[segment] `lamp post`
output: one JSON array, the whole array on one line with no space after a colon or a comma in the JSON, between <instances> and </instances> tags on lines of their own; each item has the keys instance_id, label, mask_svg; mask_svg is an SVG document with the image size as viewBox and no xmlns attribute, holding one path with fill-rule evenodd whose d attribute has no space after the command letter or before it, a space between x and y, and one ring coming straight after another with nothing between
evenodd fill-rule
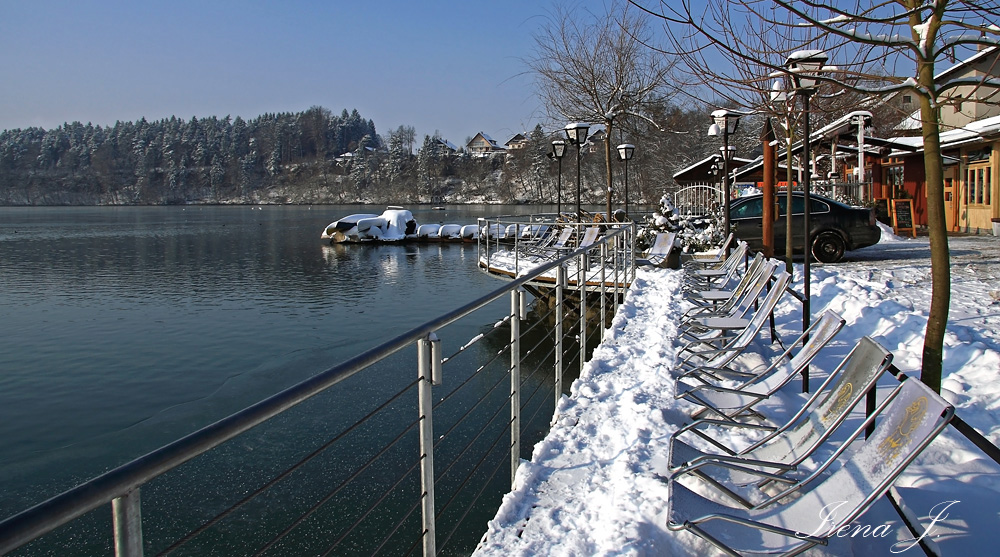
<instances>
[{"instance_id":1,"label":"lamp post","mask_svg":"<svg viewBox=\"0 0 1000 557\"><path fill-rule=\"evenodd\" d=\"M552 150L549 154L550 158L555 158L558 162L557 201L557 220L561 215L561 161L565 153L566 147L565 141L561 140L556 140L552 142Z\"/></svg>"},{"instance_id":2,"label":"lamp post","mask_svg":"<svg viewBox=\"0 0 1000 557\"><path fill-rule=\"evenodd\" d=\"M718 176L721 169L719 162L719 155L713 155L711 164L708 170L708 173L711 177L711 184L713 189L718 187Z\"/></svg>"},{"instance_id":3,"label":"lamp post","mask_svg":"<svg viewBox=\"0 0 1000 557\"><path fill-rule=\"evenodd\" d=\"M803 165L804 169L803 184L804 211L803 215L804 253L803 278L803 331L807 330L810 323L810 284L811 280L810 267L811 256L810 227L810 197L811 179L810 156L810 98L818 86L817 76L824 70L828 56L822 50L803 50L792 53L787 60L785 66L791 79L794 93L803 98ZM803 390L808 392L808 369L803 374ZM786 219L791 220L793 211L790 205L787 209Z\"/></svg>"},{"instance_id":4,"label":"lamp post","mask_svg":"<svg viewBox=\"0 0 1000 557\"><path fill-rule=\"evenodd\" d=\"M629 206L628 183L628 161L634 156L635 146L631 144L620 144L617 148L621 160L624 160L624 189L625 211L625 216L628 220Z\"/></svg>"},{"instance_id":5,"label":"lamp post","mask_svg":"<svg viewBox=\"0 0 1000 557\"><path fill-rule=\"evenodd\" d=\"M729 212L729 208L731 197L731 191L729 185L729 166L736 149L729 146L729 135L736 133L741 113L725 109L720 109L712 112L711 117L714 123L709 127L708 136L715 136L721 134L723 138L723 146L721 150L723 158L723 164L722 169L723 173L724 207L724 233L727 238L731 232L731 226Z\"/></svg>"},{"instance_id":6,"label":"lamp post","mask_svg":"<svg viewBox=\"0 0 1000 557\"><path fill-rule=\"evenodd\" d=\"M581 167L580 163L581 157L581 149L588 136L589 128L589 124L579 122L568 124L564 129L568 142L576 146L577 154L577 177L576 208L578 222L582 220L581 207Z\"/></svg>"}]
</instances>

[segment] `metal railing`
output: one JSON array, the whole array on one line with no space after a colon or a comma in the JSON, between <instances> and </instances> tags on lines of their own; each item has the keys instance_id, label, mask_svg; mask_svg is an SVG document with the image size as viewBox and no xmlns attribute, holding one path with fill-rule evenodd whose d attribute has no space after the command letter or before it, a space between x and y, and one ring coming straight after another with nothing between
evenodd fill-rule
<instances>
[{"instance_id":1,"label":"metal railing","mask_svg":"<svg viewBox=\"0 0 1000 557\"><path fill-rule=\"evenodd\" d=\"M608 228L596 242L536 264L498 289L232 415L0 522L0 555L15 551L92 554L114 547L116 555L197 553L225 547L228 554L325 554L347 552L435 555L445 545L475 544L515 476L520 458L544 433L563 393L563 377L575 360L582 370L588 350L603 336L607 314L613 314L634 271L634 258L625 253L632 240L632 227ZM372 375L380 383L377 401L355 396L357 379ZM482 329L449 356L442 356L442 338L468 338L470 318ZM588 296L601 293L599 326L587 318ZM110 533L92 511L109 504L112 516ZM548 298L529 314L526 287ZM266 464L259 454L280 453L281 466ZM509 311L496 308L505 296L510 298ZM551 290L538 290L551 274ZM460 527L474 516L478 527ZM333 430L327 426L334 421L345 422ZM496 479L508 466L509 477ZM456 532L469 538L456 543ZM571 284L578 296L565 294ZM550 388L555 396L538 396ZM350 409L351 419L339 418Z\"/></svg>"},{"instance_id":2,"label":"metal railing","mask_svg":"<svg viewBox=\"0 0 1000 557\"><path fill-rule=\"evenodd\" d=\"M599 244L604 246L599 253L590 252L588 257L567 264L568 281L564 286L577 290L588 285L605 289L602 294L613 290L616 295L630 285L635 275L635 248L636 224L632 222L619 223L554 221L551 214L516 217L502 217L494 219L479 219L480 231L478 245L480 267L497 276L518 277L582 245ZM544 287L556 284L554 273L536 275L533 285Z\"/></svg>"}]
</instances>

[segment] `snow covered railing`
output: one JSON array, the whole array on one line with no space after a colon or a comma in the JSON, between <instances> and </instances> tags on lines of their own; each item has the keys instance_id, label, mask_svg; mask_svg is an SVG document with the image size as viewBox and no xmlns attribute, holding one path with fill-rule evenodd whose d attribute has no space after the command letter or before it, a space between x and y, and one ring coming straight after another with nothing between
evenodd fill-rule
<instances>
[{"instance_id":1,"label":"snow covered railing","mask_svg":"<svg viewBox=\"0 0 1000 557\"><path fill-rule=\"evenodd\" d=\"M565 255L575 248L590 247L587 258L567 261L568 282L564 286L578 291L583 286L601 286L621 292L630 285L635 276L636 258L634 242L636 233L635 222L571 222L563 219L553 220L554 215L499 217L495 219L480 219L478 248L480 267L492 274L503 277L519 277L543 264ZM538 275L534 286L546 288L556 283L555 270ZM579 277L589 272L585 280Z\"/></svg>"},{"instance_id":2,"label":"snow covered railing","mask_svg":"<svg viewBox=\"0 0 1000 557\"><path fill-rule=\"evenodd\" d=\"M468 545L449 551L469 552L480 537L476 527L463 525L478 503L493 511L505 490L496 492L493 477L508 470L513 478L524 452L544 434L563 389L563 375L575 362L582 370L595 336L604 336L604 311L616 311L619 295L608 296L604 285L625 283L624 277L605 274L633 272L622 248L631 244L632 226L608 228L592 245L568 249L564 255L540 263L492 292L242 410L0 522L0 555L14 551L104 553L113 545L116 555L164 554L179 549L189 552L265 553L308 554L339 552L377 553L382 547L423 547L423 555L433 555L445 545ZM368 372L381 388L382 400L352 400L350 420L340 420L340 414L285 414L312 398L312 413L324 393L353 393L350 379ZM548 272L554 275L552 304L528 314L526 288ZM293 445L300 459L283 470L270 470L254 451L274 451L283 440ZM101 538L85 514L111 503L112 534ZM294 416L331 423L322 440L307 441ZM589 290L601 292L601 327L587 318ZM169 473L175 481L169 491L146 486ZM457 352L443 356L444 339L457 337ZM352 444L352 435L383 439L369 444ZM578 297L572 300L562 292L574 281ZM317 512L324 516L321 532L315 528ZM509 311L496 307L509 297ZM210 482L210 491L194 486Z\"/></svg>"}]
</instances>

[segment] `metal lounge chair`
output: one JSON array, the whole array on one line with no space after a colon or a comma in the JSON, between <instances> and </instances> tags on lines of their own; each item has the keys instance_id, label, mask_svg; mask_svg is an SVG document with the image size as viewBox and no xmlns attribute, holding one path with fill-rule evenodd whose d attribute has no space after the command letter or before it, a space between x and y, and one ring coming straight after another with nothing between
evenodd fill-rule
<instances>
[{"instance_id":1,"label":"metal lounge chair","mask_svg":"<svg viewBox=\"0 0 1000 557\"><path fill-rule=\"evenodd\" d=\"M705 433L701 428L706 425L743 428L759 427L754 424L738 424L717 420L700 420L678 430L671 438L669 464L673 479L690 475L696 476L730 498L748 507L763 497L758 488L761 477L746 473L741 469L749 468L777 473L785 473L795 469L805 460L814 456L817 451L845 421L849 414L875 384L892 362L892 354L868 336L862 339L799 410L783 425L758 441L737 452ZM677 437L688 431L697 434L724 452L708 453L695 449Z\"/></svg>"},{"instance_id":2,"label":"metal lounge chair","mask_svg":"<svg viewBox=\"0 0 1000 557\"><path fill-rule=\"evenodd\" d=\"M678 335L694 340L702 337L698 333L704 334L707 329L699 323L699 319L709 317L731 317L740 318L745 316L757 301L760 294L769 283L779 265L776 261L770 260L765 261L760 254L754 261L748 271L730 294L730 297L717 306L701 305L689 309L682 315L678 328Z\"/></svg>"},{"instance_id":3,"label":"metal lounge chair","mask_svg":"<svg viewBox=\"0 0 1000 557\"><path fill-rule=\"evenodd\" d=\"M675 365L679 368L688 369L700 366L721 367L725 365L750 345L768 319L773 309L784 294L791 279L787 272L783 271L777 274L769 292L765 295L752 317L748 320L741 318L715 318L711 317L699 318L695 320L702 328L710 329L727 326L731 323L742 326L738 333L731 337L719 336L703 337L690 341L678 351L679 362ZM729 320L720 325L717 320Z\"/></svg>"},{"instance_id":4,"label":"metal lounge chair","mask_svg":"<svg viewBox=\"0 0 1000 557\"><path fill-rule=\"evenodd\" d=\"M717 384L726 380L734 380L746 384L776 370L783 365L790 364L804 367L842 328L845 322L841 316L832 310L827 310L780 353L771 359L771 363L764 370L750 371L745 367L736 365L742 353L721 366L714 366L707 364L679 369L673 374L678 381L689 379L697 380L701 384ZM747 349L742 352L749 354L751 350ZM796 346L802 347L795 353ZM679 382L678 389L683 384Z\"/></svg>"},{"instance_id":5,"label":"metal lounge chair","mask_svg":"<svg viewBox=\"0 0 1000 557\"><path fill-rule=\"evenodd\" d=\"M711 268L699 269L686 273L684 287L685 291L700 289L707 289L717 285L724 284L738 271L739 265L745 258L749 248L746 242L740 241L730 255L721 265Z\"/></svg>"},{"instance_id":6,"label":"metal lounge chair","mask_svg":"<svg viewBox=\"0 0 1000 557\"><path fill-rule=\"evenodd\" d=\"M729 507L702 497L678 482L669 482L667 528L674 531L686 530L703 538L729 555L768 554L795 555L817 545L826 545L829 538L863 514L871 504L884 494L903 470L947 425L954 414L953 406L917 380L907 379L879 406L879 411L868 418L852 435L852 439L858 439L871 422L876 424L873 434L848 456L842 459L843 449L807 477L794 483L769 499L749 508Z\"/></svg>"},{"instance_id":7,"label":"metal lounge chair","mask_svg":"<svg viewBox=\"0 0 1000 557\"><path fill-rule=\"evenodd\" d=\"M758 374L753 374L741 384L732 388L710 383L703 377L699 378L697 374L715 377L722 375L719 366L696 368L680 376L676 383L675 398L683 399L703 407L692 415L696 417L710 413L726 421L733 421L746 416L764 420L764 416L752 409L756 404L772 395L787 384L807 366L819 351L842 327L845 321L833 311L827 312L808 329L770 366ZM801 343L802 347L794 356L786 360L791 348ZM684 378L695 378L701 383L693 385Z\"/></svg>"},{"instance_id":8,"label":"metal lounge chair","mask_svg":"<svg viewBox=\"0 0 1000 557\"><path fill-rule=\"evenodd\" d=\"M693 288L686 291L684 298L697 306L710 307L719 310L720 303L726 303L745 289L761 271L762 266L769 263L773 266L777 263L765 259L762 253L758 252L748 266L745 272L737 278L736 273L726 282L718 285L716 289L701 289ZM707 293L723 294L713 296L707 295ZM729 290L720 290L725 288L732 288ZM690 313L694 308L685 313Z\"/></svg>"},{"instance_id":9,"label":"metal lounge chair","mask_svg":"<svg viewBox=\"0 0 1000 557\"><path fill-rule=\"evenodd\" d=\"M548 256L571 247L572 239L575 234L575 229L571 227L563 227L557 235L553 232L549 232L540 242L527 244L524 251L528 255L539 255Z\"/></svg>"},{"instance_id":10,"label":"metal lounge chair","mask_svg":"<svg viewBox=\"0 0 1000 557\"><path fill-rule=\"evenodd\" d=\"M727 259L727 252L729 247L735 239L734 233L730 233L715 253L709 254L694 254L685 262L685 266L692 268L708 268L717 266Z\"/></svg>"},{"instance_id":11,"label":"metal lounge chair","mask_svg":"<svg viewBox=\"0 0 1000 557\"><path fill-rule=\"evenodd\" d=\"M643 257L636 259L636 264L645 266L648 265L659 267L667 266L667 262L673 250L677 232L661 232L656 234L653 244Z\"/></svg>"}]
</instances>

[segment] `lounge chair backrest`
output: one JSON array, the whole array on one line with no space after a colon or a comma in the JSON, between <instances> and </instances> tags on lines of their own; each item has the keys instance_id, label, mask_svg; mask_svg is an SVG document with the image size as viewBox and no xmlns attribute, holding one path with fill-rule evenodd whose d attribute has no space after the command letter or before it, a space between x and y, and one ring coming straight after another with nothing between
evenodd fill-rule
<instances>
[{"instance_id":1,"label":"lounge chair backrest","mask_svg":"<svg viewBox=\"0 0 1000 557\"><path fill-rule=\"evenodd\" d=\"M652 256L664 256L669 255L672 250L676 236L676 232L661 232L656 234L654 242L647 253L647 257Z\"/></svg>"},{"instance_id":2,"label":"lounge chair backrest","mask_svg":"<svg viewBox=\"0 0 1000 557\"><path fill-rule=\"evenodd\" d=\"M780 271L775 277L774 283L770 283L770 289L761 301L750 320L750 323L747 328L740 332L737 338L748 337L740 340L742 344L748 345L760 330L769 317L771 313L784 294L791 279L790 274L785 271ZM768 281L763 281L766 285Z\"/></svg>"},{"instance_id":3,"label":"lounge chair backrest","mask_svg":"<svg viewBox=\"0 0 1000 557\"><path fill-rule=\"evenodd\" d=\"M749 247L747 243L741 241L725 259L721 264L720 269L731 270L735 270L745 258Z\"/></svg>"},{"instance_id":4,"label":"lounge chair backrest","mask_svg":"<svg viewBox=\"0 0 1000 557\"><path fill-rule=\"evenodd\" d=\"M843 326L845 321L836 312L828 311L809 327L791 346L803 343L804 337L809 337L800 350L789 359L784 358L790 351L786 351L771 367L739 387L741 389L749 388L754 392L771 395L790 381L808 365L819 351L838 333Z\"/></svg>"},{"instance_id":5,"label":"lounge chair backrest","mask_svg":"<svg viewBox=\"0 0 1000 557\"><path fill-rule=\"evenodd\" d=\"M830 372L828 377L801 409L789 420L788 424L740 453L756 459L794 464L799 463L810 454L835 431L888 367L893 355L868 336L861 339L837 368Z\"/></svg>"},{"instance_id":6,"label":"lounge chair backrest","mask_svg":"<svg viewBox=\"0 0 1000 557\"><path fill-rule=\"evenodd\" d=\"M597 239L600 232L600 228L596 227L587 228L581 241L579 247L583 247L592 245Z\"/></svg>"},{"instance_id":7,"label":"lounge chair backrest","mask_svg":"<svg viewBox=\"0 0 1000 557\"><path fill-rule=\"evenodd\" d=\"M729 247L732 243L735 237L734 233L731 232L720 246L714 255L710 256L702 256L700 259L704 262L709 263L716 262L722 262Z\"/></svg>"},{"instance_id":8,"label":"lounge chair backrest","mask_svg":"<svg viewBox=\"0 0 1000 557\"><path fill-rule=\"evenodd\" d=\"M553 245L553 247L560 248L565 247L571 239L575 231L572 227L567 227L562 230L557 239Z\"/></svg>"},{"instance_id":9,"label":"lounge chair backrest","mask_svg":"<svg viewBox=\"0 0 1000 557\"><path fill-rule=\"evenodd\" d=\"M694 265L701 269L713 269L717 270L724 269L728 270L744 258L749 247L745 241L739 240L732 252L727 256L725 252L726 248L725 244L719 248L717 252L714 256L706 258L695 255L688 263Z\"/></svg>"},{"instance_id":10,"label":"lounge chair backrest","mask_svg":"<svg viewBox=\"0 0 1000 557\"><path fill-rule=\"evenodd\" d=\"M821 516L832 519L822 526L824 531L833 532L852 521L887 490L898 475L937 435L947 425L954 413L954 407L918 380L907 379L891 393L892 399L877 416L875 432L831 474L822 476L825 466L813 473L806 482L821 478L817 484L787 506L780 506L770 513L782 515L785 526L809 534L814 532ZM838 504L838 512L831 515L829 505L834 502ZM865 425L854 433L859 437Z\"/></svg>"},{"instance_id":11,"label":"lounge chair backrest","mask_svg":"<svg viewBox=\"0 0 1000 557\"><path fill-rule=\"evenodd\" d=\"M767 260L761 266L758 272L752 277L753 281L746 285L743 291L738 297L733 298L731 303L723 309L735 317L743 317L754 305L761 293L770 284L770 280L779 266L778 262L774 260Z\"/></svg>"}]
</instances>

